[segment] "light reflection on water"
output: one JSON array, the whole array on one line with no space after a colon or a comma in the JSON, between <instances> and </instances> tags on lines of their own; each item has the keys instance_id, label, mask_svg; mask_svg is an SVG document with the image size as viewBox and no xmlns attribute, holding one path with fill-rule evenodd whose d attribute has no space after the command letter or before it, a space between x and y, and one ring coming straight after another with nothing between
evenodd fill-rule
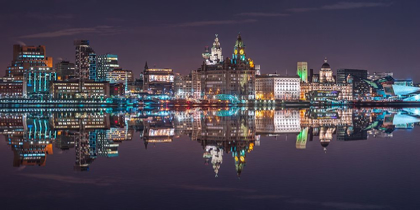
<instances>
[{"instance_id":1,"label":"light reflection on water","mask_svg":"<svg viewBox=\"0 0 420 210\"><path fill-rule=\"evenodd\" d=\"M94 198L102 196L113 196L120 201L142 195L144 201L151 200L159 203L145 204L144 208L171 208L171 204L180 202L179 197L190 196L198 201L207 196L209 200L224 197L218 204L234 208L272 208L282 206L287 209L330 209L373 209L405 207L413 207L417 202L410 199L410 193L420 186L417 178L420 172L414 164L419 160L416 124L420 122L420 109L380 108L353 109L347 108L259 110L243 108L203 109L196 108L187 110L121 111L104 110L92 111L75 111L47 110L28 112L0 112L0 130L6 143L0 146L2 174L4 188L3 199L12 202L15 195L21 195L24 188L36 189L22 194L25 201L57 197L56 203L89 193L95 193ZM206 207L195 201L182 207L186 209L211 209L212 205ZM122 206L106 205L104 201L101 208L117 208ZM136 199L131 199L127 205L134 205Z\"/></svg>"}]
</instances>

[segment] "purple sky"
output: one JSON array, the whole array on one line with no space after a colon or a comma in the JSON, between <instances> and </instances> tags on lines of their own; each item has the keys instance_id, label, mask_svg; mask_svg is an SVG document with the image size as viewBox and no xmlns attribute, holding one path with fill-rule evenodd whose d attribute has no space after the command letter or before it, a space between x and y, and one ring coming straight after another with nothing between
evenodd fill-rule
<instances>
[{"instance_id":1,"label":"purple sky","mask_svg":"<svg viewBox=\"0 0 420 210\"><path fill-rule=\"evenodd\" d=\"M420 2L405 0L363 0L359 1L323 0L290 0L268 1L235 0L191 1L129 1L89 0L81 1L59 0L49 0L29 1L24 0L2 2L0 9L0 64L5 71L12 58L12 45L19 43L30 45L46 45L48 56L52 56L57 62L59 58L74 61L73 39L89 39L92 46L98 54L110 53L119 54L121 68L133 70L136 74L140 73L146 60L150 66L173 68L175 72L186 73L199 67L202 62L201 54L205 45L212 45L214 34L218 32L223 51L223 57L231 56L237 33L241 32L243 40L247 47L247 55L260 65L263 73L277 72L290 74L296 72L296 61L309 61L309 67L319 71L325 55L334 70L341 68L362 68L371 71L393 71L396 78L403 79L408 77L420 82L420 14L418 10Z\"/></svg>"}]
</instances>

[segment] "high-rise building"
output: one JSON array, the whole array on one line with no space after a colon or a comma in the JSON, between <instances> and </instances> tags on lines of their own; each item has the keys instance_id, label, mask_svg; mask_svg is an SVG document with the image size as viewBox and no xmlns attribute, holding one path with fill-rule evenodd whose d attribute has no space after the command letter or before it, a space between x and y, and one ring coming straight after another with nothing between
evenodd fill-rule
<instances>
[{"instance_id":1,"label":"high-rise building","mask_svg":"<svg viewBox=\"0 0 420 210\"><path fill-rule=\"evenodd\" d=\"M89 80L96 80L97 78L97 71L96 58L96 54L94 53L90 53L88 57L89 61Z\"/></svg>"},{"instance_id":2,"label":"high-rise building","mask_svg":"<svg viewBox=\"0 0 420 210\"><path fill-rule=\"evenodd\" d=\"M39 45L41 46L31 46L13 45L13 59L10 66L9 66L7 71L6 76L11 77L17 80L23 80L24 75L27 71L31 69L42 68L53 68L53 61L52 57L46 57L46 50L45 46Z\"/></svg>"},{"instance_id":3,"label":"high-rise building","mask_svg":"<svg viewBox=\"0 0 420 210\"><path fill-rule=\"evenodd\" d=\"M96 81L106 81L107 79L106 77L108 72L109 72L116 68L119 68L118 59L118 55L114 54L105 54L101 55L97 55L96 62Z\"/></svg>"},{"instance_id":4,"label":"high-rise building","mask_svg":"<svg viewBox=\"0 0 420 210\"><path fill-rule=\"evenodd\" d=\"M76 40L74 41L75 51L75 74L77 78L82 79L89 79L90 74L89 67L90 66L89 55L95 53L93 49L90 47L90 43L89 40Z\"/></svg>"},{"instance_id":5,"label":"high-rise building","mask_svg":"<svg viewBox=\"0 0 420 210\"><path fill-rule=\"evenodd\" d=\"M308 83L308 63L306 62L297 62L297 74L301 79L302 82L307 83Z\"/></svg>"},{"instance_id":6,"label":"high-rise building","mask_svg":"<svg viewBox=\"0 0 420 210\"><path fill-rule=\"evenodd\" d=\"M321 68L319 76L319 82L322 83L335 83L335 80L333 76L333 73L330 66L327 61L327 58L325 58L324 61L324 63Z\"/></svg>"},{"instance_id":7,"label":"high-rise building","mask_svg":"<svg viewBox=\"0 0 420 210\"><path fill-rule=\"evenodd\" d=\"M73 76L74 76L75 68L75 64L68 61L60 61L60 62L55 64L55 69L57 74L58 80L63 80L68 79Z\"/></svg>"}]
</instances>

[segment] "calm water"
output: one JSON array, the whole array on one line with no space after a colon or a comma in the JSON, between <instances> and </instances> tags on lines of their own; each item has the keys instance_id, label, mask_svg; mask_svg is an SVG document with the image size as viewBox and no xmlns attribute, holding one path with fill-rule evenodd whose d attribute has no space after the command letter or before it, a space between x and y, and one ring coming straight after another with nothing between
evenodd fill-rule
<instances>
[{"instance_id":1,"label":"calm water","mask_svg":"<svg viewBox=\"0 0 420 210\"><path fill-rule=\"evenodd\" d=\"M316 109L252 110L231 108L208 110L193 109L181 111L161 110L139 112L102 110L93 111L79 110L16 110L12 112L4 110L0 113L0 161L1 202L2 209L74 209L78 208L103 209L419 209L418 189L420 189L420 130L418 126L420 109Z\"/></svg>"}]
</instances>

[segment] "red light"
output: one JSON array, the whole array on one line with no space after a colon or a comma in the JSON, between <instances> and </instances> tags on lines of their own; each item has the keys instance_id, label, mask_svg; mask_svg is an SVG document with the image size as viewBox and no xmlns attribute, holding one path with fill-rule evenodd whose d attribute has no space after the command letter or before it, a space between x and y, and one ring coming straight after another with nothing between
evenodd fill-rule
<instances>
[{"instance_id":1,"label":"red light","mask_svg":"<svg viewBox=\"0 0 420 210\"><path fill-rule=\"evenodd\" d=\"M115 120L115 124L119 123L117 122L119 121Z\"/></svg>"},{"instance_id":2,"label":"red light","mask_svg":"<svg viewBox=\"0 0 420 210\"><path fill-rule=\"evenodd\" d=\"M119 89L117 88L113 89L116 91Z\"/></svg>"}]
</instances>

